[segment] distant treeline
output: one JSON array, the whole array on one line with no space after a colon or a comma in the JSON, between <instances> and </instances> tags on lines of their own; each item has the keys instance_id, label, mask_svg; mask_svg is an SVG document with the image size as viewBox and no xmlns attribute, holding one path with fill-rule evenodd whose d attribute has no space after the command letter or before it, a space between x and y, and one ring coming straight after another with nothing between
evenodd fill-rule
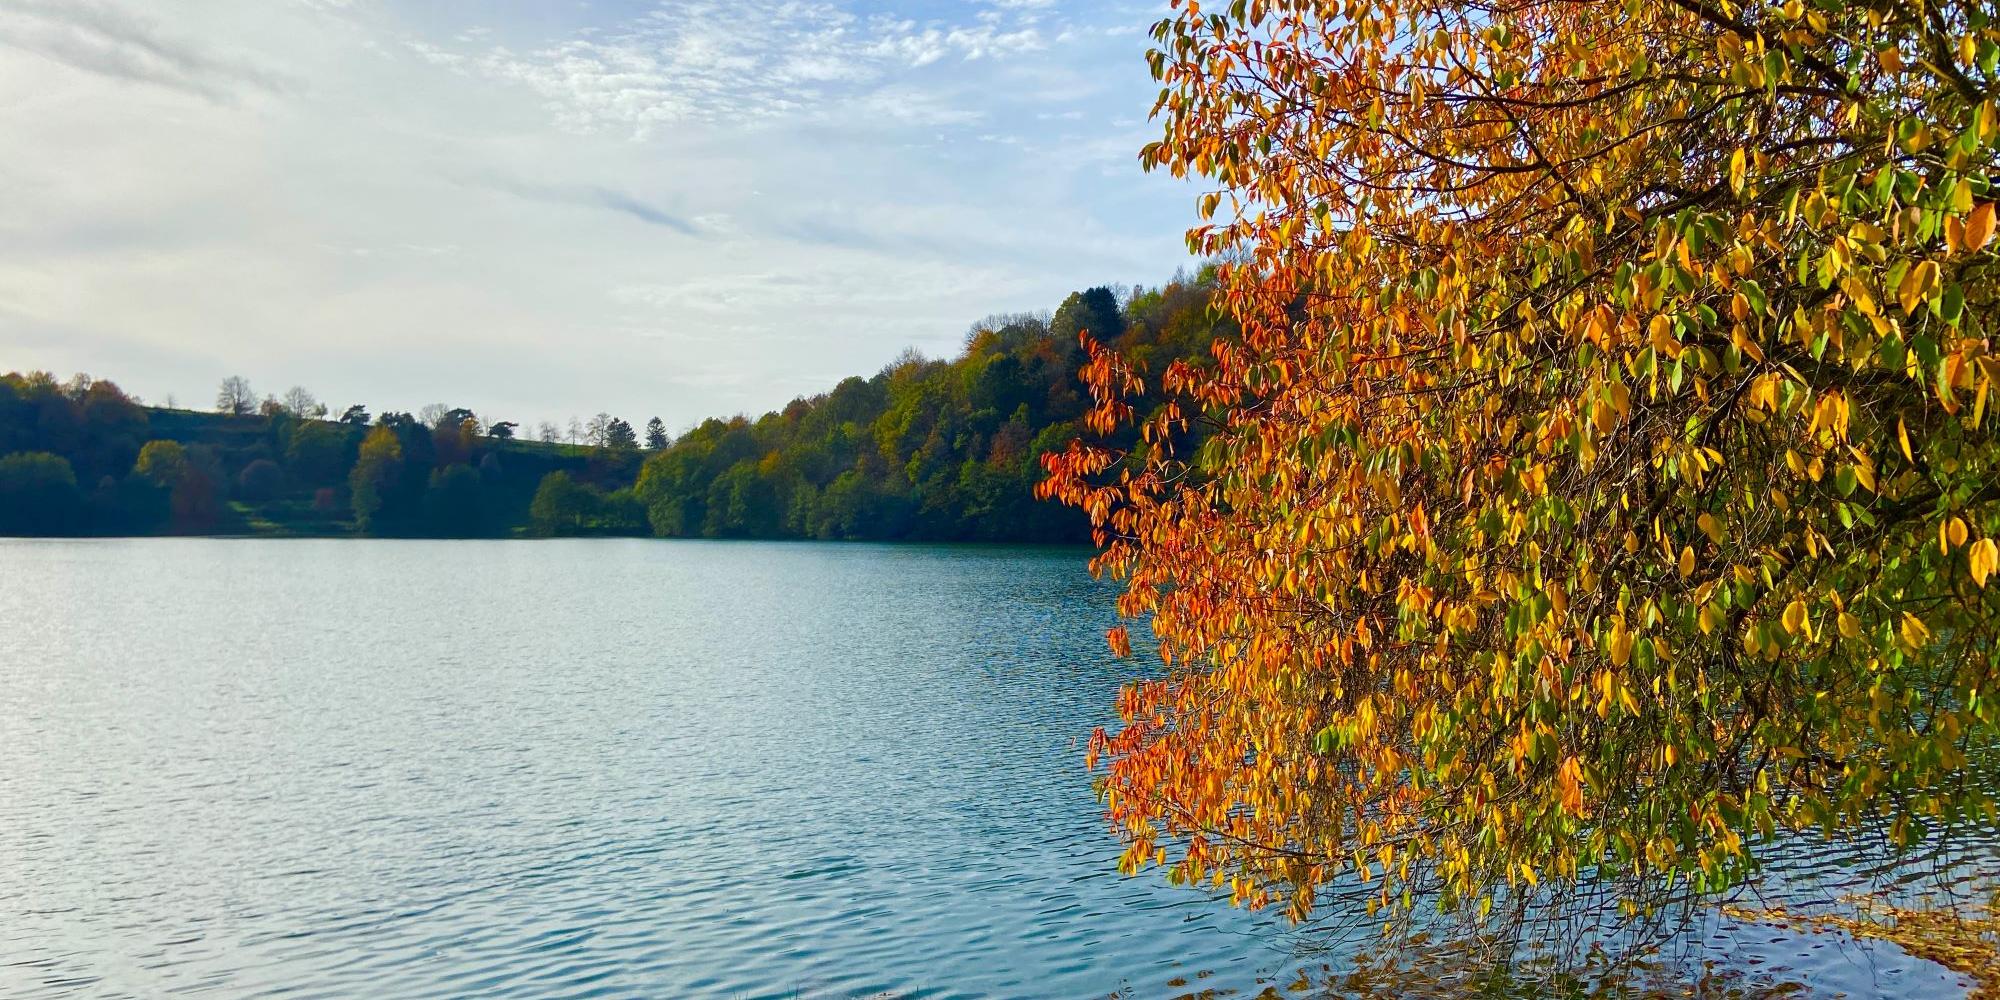
<instances>
[{"instance_id":1,"label":"distant treeline","mask_svg":"<svg viewBox=\"0 0 2000 1000\"><path fill-rule=\"evenodd\" d=\"M0 376L0 535L258 534L480 537L589 534L756 538L1081 541L1088 533L1079 513L1032 497L1042 455L1080 437L1087 400L1078 377L1081 329L1161 368L1169 359L1205 359L1212 339L1229 334L1209 308L1210 286L1206 274L1120 295L1103 286L1073 294L1052 314L997 316L974 326L960 357L945 362L908 353L870 378L850 377L826 394L800 399L760 418L711 419L674 440L654 418L643 433L607 414L571 428L567 443L554 425L542 424L539 442L521 439L516 424L441 405L372 417L363 405L333 413L302 388L259 400L241 377L223 380L213 413L142 405L110 382L79 375L65 382L43 372Z\"/></svg>"}]
</instances>

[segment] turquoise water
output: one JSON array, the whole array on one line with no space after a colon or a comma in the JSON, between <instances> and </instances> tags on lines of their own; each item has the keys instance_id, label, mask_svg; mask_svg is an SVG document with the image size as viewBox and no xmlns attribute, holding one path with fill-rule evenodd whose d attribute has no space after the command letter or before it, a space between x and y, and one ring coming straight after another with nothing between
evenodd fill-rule
<instances>
[{"instance_id":1,"label":"turquoise water","mask_svg":"<svg viewBox=\"0 0 2000 1000\"><path fill-rule=\"evenodd\" d=\"M1249 995L1296 979L1295 939L1278 923L1148 879L1119 878L1079 747L1132 667L1104 655L1111 592L1087 578L1078 550L595 540L541 543L162 540L0 543L0 996L865 996L1152 997L1210 988ZM1708 954L1796 974L1825 993L1943 995L1959 981L1885 946L1857 949L1725 926Z\"/></svg>"}]
</instances>

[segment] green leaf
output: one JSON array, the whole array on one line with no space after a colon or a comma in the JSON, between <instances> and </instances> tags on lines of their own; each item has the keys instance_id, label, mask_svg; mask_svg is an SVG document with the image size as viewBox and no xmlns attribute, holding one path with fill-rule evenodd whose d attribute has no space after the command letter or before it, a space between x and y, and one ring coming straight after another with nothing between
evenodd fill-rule
<instances>
[{"instance_id":1,"label":"green leaf","mask_svg":"<svg viewBox=\"0 0 2000 1000\"><path fill-rule=\"evenodd\" d=\"M1964 291L1961 285L1952 282L1946 288L1935 306L1941 319L1948 324L1957 325L1962 317L1964 305Z\"/></svg>"},{"instance_id":2,"label":"green leaf","mask_svg":"<svg viewBox=\"0 0 2000 1000\"><path fill-rule=\"evenodd\" d=\"M1745 279L1739 283L1738 287L1748 301L1753 311L1760 316L1766 313L1768 301L1766 295L1757 282L1750 279Z\"/></svg>"}]
</instances>

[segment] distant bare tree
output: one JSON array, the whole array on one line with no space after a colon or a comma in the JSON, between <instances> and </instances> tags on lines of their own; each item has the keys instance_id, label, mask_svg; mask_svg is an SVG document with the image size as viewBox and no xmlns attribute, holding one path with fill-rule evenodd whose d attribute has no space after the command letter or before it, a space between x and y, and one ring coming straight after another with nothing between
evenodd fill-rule
<instances>
[{"instance_id":1,"label":"distant bare tree","mask_svg":"<svg viewBox=\"0 0 2000 1000\"><path fill-rule=\"evenodd\" d=\"M544 443L558 443L561 439L561 432L555 423L548 421L541 421L537 430L537 438Z\"/></svg>"},{"instance_id":2,"label":"distant bare tree","mask_svg":"<svg viewBox=\"0 0 2000 1000\"><path fill-rule=\"evenodd\" d=\"M87 373L77 372L62 387L62 394L71 400L79 402L83 400L94 380Z\"/></svg>"},{"instance_id":3,"label":"distant bare tree","mask_svg":"<svg viewBox=\"0 0 2000 1000\"><path fill-rule=\"evenodd\" d=\"M585 435L587 443L594 447L607 447L609 443L610 431L614 418L608 413L600 412L591 418L585 429Z\"/></svg>"},{"instance_id":4,"label":"distant bare tree","mask_svg":"<svg viewBox=\"0 0 2000 1000\"><path fill-rule=\"evenodd\" d=\"M906 347L886 366L882 370L883 374L896 375L905 375L922 370L933 362L914 346Z\"/></svg>"},{"instance_id":5,"label":"distant bare tree","mask_svg":"<svg viewBox=\"0 0 2000 1000\"><path fill-rule=\"evenodd\" d=\"M329 410L311 392L301 386L294 386L285 392L280 401L286 410L297 417L315 419L324 417Z\"/></svg>"},{"instance_id":6,"label":"distant bare tree","mask_svg":"<svg viewBox=\"0 0 2000 1000\"><path fill-rule=\"evenodd\" d=\"M436 427L443 418L450 412L452 408L442 403L433 403L425 406L418 412L417 418L425 427Z\"/></svg>"},{"instance_id":7,"label":"distant bare tree","mask_svg":"<svg viewBox=\"0 0 2000 1000\"><path fill-rule=\"evenodd\" d=\"M579 444L584 440L584 426L578 418L572 417L569 422L568 429L568 440L572 445Z\"/></svg>"},{"instance_id":8,"label":"distant bare tree","mask_svg":"<svg viewBox=\"0 0 2000 1000\"><path fill-rule=\"evenodd\" d=\"M249 381L241 376L230 376L221 382L216 399L216 408L218 412L239 416L247 415L253 411L257 405L257 399Z\"/></svg>"},{"instance_id":9,"label":"distant bare tree","mask_svg":"<svg viewBox=\"0 0 2000 1000\"><path fill-rule=\"evenodd\" d=\"M169 393L164 397L163 408L170 410L177 409L177 399L174 393Z\"/></svg>"}]
</instances>

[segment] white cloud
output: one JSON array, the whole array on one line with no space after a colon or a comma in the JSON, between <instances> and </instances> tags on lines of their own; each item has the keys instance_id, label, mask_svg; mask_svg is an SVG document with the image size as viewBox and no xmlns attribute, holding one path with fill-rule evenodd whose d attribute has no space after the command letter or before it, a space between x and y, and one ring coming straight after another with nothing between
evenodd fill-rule
<instances>
[{"instance_id":1,"label":"white cloud","mask_svg":"<svg viewBox=\"0 0 2000 1000\"><path fill-rule=\"evenodd\" d=\"M473 67L494 78L523 85L540 95L562 126L579 132L621 127L645 137L664 125L688 121L764 120L799 114L837 114L848 101L870 99L854 89L954 57L964 60L1000 59L1046 48L1038 16L981 11L969 22L956 24L877 16L865 19L831 3L796 0L699 0L663 5L630 22L525 51L496 46L482 51L458 51L412 40L411 47L430 61L456 69ZM931 109L917 119L932 124L977 120L976 110L945 114ZM1018 5L1021 10L1046 8L1047 2Z\"/></svg>"},{"instance_id":2,"label":"white cloud","mask_svg":"<svg viewBox=\"0 0 2000 1000\"><path fill-rule=\"evenodd\" d=\"M900 280L882 282L884 260L852 255L798 269L734 272L667 283L631 285L614 290L617 300L677 315L693 313L746 318L756 324L758 318L797 314L802 311L817 315L874 313L881 306L944 305L953 297L952 289L968 287L1002 288L1012 280L1002 272L938 262L893 264Z\"/></svg>"},{"instance_id":3,"label":"white cloud","mask_svg":"<svg viewBox=\"0 0 2000 1000\"><path fill-rule=\"evenodd\" d=\"M149 17L96 0L15 0L0 9L0 43L92 73L138 83L150 83L216 100L230 100L248 91L274 91L286 89L280 76L240 58L215 52L199 40L178 36Z\"/></svg>"},{"instance_id":4,"label":"white cloud","mask_svg":"<svg viewBox=\"0 0 2000 1000\"><path fill-rule=\"evenodd\" d=\"M525 421L603 410L686 425L707 415L762 410L831 385L830 373L871 373L908 344L949 354L972 319L996 311L1051 308L1071 289L1102 281L1158 280L1179 264L1188 198L1173 181L1139 176L1130 164L1143 130L1104 124L1149 106L1141 41L1103 32L1104 18L1135 15L1072 2L999 0L887 17L824 0L682 0L622 11L554 4L464 24L427 0L214 0L165 8L147 0L0 0L0 93L20 96L0 109L0 160L0 346L0 366L95 371L150 397L204 398L223 374L243 373L260 385L306 384L324 398L406 410L440 399Z\"/></svg>"}]
</instances>

